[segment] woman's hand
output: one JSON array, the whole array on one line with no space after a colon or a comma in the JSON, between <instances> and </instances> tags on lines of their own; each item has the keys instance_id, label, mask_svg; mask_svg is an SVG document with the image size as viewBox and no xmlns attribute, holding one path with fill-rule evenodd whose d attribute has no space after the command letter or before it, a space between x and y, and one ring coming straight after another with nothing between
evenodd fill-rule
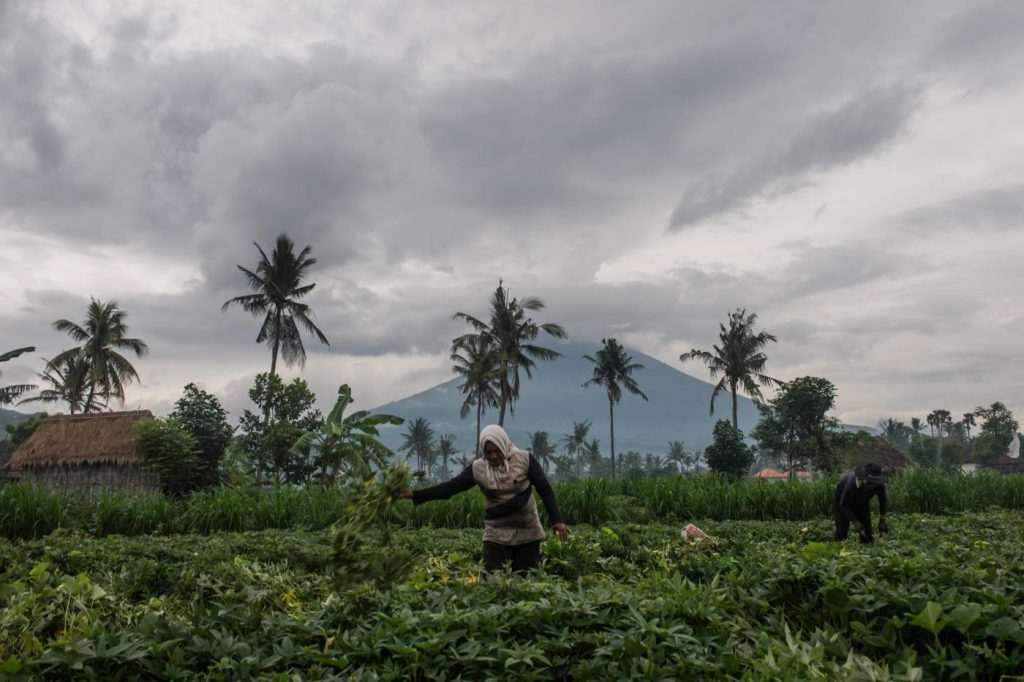
<instances>
[{"instance_id":1,"label":"woman's hand","mask_svg":"<svg viewBox=\"0 0 1024 682\"><path fill-rule=\"evenodd\" d=\"M567 539L569 535L569 530L565 523L558 523L552 525L555 532L558 536L563 541Z\"/></svg>"},{"instance_id":2,"label":"woman's hand","mask_svg":"<svg viewBox=\"0 0 1024 682\"><path fill-rule=\"evenodd\" d=\"M403 499L413 499L413 490L408 488L400 491L397 495L398 498Z\"/></svg>"}]
</instances>

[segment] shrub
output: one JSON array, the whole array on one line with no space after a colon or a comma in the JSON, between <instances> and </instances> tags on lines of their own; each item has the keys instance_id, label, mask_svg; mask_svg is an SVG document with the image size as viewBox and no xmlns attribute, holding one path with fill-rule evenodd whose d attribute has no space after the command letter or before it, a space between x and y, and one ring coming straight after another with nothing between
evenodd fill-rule
<instances>
[{"instance_id":1,"label":"shrub","mask_svg":"<svg viewBox=\"0 0 1024 682\"><path fill-rule=\"evenodd\" d=\"M175 497L183 496L195 490L202 479L203 469L200 459L196 452L196 441L182 426L177 420L146 419L137 423L135 427L136 444L146 456L147 464L159 474L161 487L164 492Z\"/></svg>"}]
</instances>

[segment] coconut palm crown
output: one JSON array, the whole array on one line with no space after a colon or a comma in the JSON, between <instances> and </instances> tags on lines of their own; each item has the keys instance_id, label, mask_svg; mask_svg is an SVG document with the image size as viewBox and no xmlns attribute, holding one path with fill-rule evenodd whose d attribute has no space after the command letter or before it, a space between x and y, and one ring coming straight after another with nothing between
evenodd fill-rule
<instances>
[{"instance_id":1,"label":"coconut palm crown","mask_svg":"<svg viewBox=\"0 0 1024 682\"><path fill-rule=\"evenodd\" d=\"M222 312L236 304L254 316L264 318L256 339L257 343L268 343L272 355L270 373L275 375L279 353L287 365L305 365L306 353L299 329L300 325L329 348L329 340L313 321L314 314L310 307L299 301L315 288L316 283L304 284L309 270L318 261L310 256L313 247L307 246L296 255L293 241L284 233L277 238L274 250L269 258L259 244L254 242L260 256L255 272L237 264L253 293L232 298L223 304Z\"/></svg>"},{"instance_id":2,"label":"coconut palm crown","mask_svg":"<svg viewBox=\"0 0 1024 682\"><path fill-rule=\"evenodd\" d=\"M744 308L728 313L728 328L720 322L719 345L713 346L713 352L695 349L680 355L680 362L695 359L702 360L707 366L712 379L719 379L712 392L710 404L710 415L714 414L715 399L721 391L729 389L732 399L732 420L734 428L738 428L737 391L742 388L756 403L764 402L760 387L771 387L781 385L780 381L763 373L767 358L763 350L768 343L777 341L775 336L765 331L753 333L757 315L753 313L747 314Z\"/></svg>"}]
</instances>

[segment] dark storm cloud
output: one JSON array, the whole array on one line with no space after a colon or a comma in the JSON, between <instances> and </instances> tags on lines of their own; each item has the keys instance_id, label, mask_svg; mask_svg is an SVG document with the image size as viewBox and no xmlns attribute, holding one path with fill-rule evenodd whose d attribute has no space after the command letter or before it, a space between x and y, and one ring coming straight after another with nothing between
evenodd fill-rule
<instances>
[{"instance_id":1,"label":"dark storm cloud","mask_svg":"<svg viewBox=\"0 0 1024 682\"><path fill-rule=\"evenodd\" d=\"M54 74L75 68L66 54L54 53L47 47L58 38L27 3L5 3L0 9L0 97L0 131L4 136L4 148L0 152L0 177L6 182L0 183L0 201L8 205L17 203L22 197L21 191L26 188L25 177L45 177L63 161L66 146L65 135L56 123L46 101L55 94L57 83Z\"/></svg>"},{"instance_id":2,"label":"dark storm cloud","mask_svg":"<svg viewBox=\"0 0 1024 682\"><path fill-rule=\"evenodd\" d=\"M781 339L775 357L798 365L804 358L835 354L844 364L882 340L906 334L949 332L970 320L975 298L921 293L879 309L874 300L934 275L925 247L905 250L841 234L862 224L842 192L822 198L815 222L833 231L826 244L812 240L776 246L779 264L746 271L730 262L728 244L693 255L689 264L645 282L594 284L594 270L645 242L670 212L673 230L730 216L816 182L828 172L879 156L913 130L929 89L953 72L965 83L1019 51L1020 5L993 3L950 12L942 5L781 5L767 13L745 4L662 4L660 18L604 28L606 39L580 31L577 15L552 12L547 43L504 33L508 54L479 56L490 36L443 34L466 44L433 52L429 30L377 51L360 53L346 26L321 45L171 47L178 25L155 12L100 20L83 34L65 31L30 2L0 4L0 216L23 235L46 237L69 261L107 244L199 276L175 293L117 292L133 332L198 380L207 368L251 352L257 372L269 354L254 343L260 322L238 309L221 313L223 301L249 291L235 265L256 266L255 240L269 252L278 233L287 232L298 246L313 245L315 292L307 299L332 347L304 337L311 364L337 354L370 358L413 353L441 355L465 326L450 319L455 310L486 316L487 298L501 275L516 295L539 295L549 304L536 318L562 322L575 340L630 335L707 347L729 310L743 306ZM932 205L898 216L903 226L985 227L1008 235L1023 215L1019 184L951 199L935 195ZM68 292L16 292L28 309L6 304L0 315L5 332L52 352L68 341L48 327L54 318L82 316L92 284L82 280ZM496 22L487 30L515 32L524 26ZM471 2L472 11L492 23L488 8Z\"/></svg>"},{"instance_id":3,"label":"dark storm cloud","mask_svg":"<svg viewBox=\"0 0 1024 682\"><path fill-rule=\"evenodd\" d=\"M915 88L908 86L895 86L859 94L837 109L809 117L803 127L784 148L721 179L707 179L686 190L673 212L670 227L677 229L689 226L716 216L745 208L755 199L776 197L792 190L811 180L812 174L847 165L876 153L893 141L903 132L913 111Z\"/></svg>"},{"instance_id":4,"label":"dark storm cloud","mask_svg":"<svg viewBox=\"0 0 1024 682\"><path fill-rule=\"evenodd\" d=\"M577 61L538 56L512 75L469 80L436 92L429 100L421 121L424 136L450 178L458 184L459 198L485 209L517 214L556 206L564 210L617 200L612 182L638 172L659 173L673 169L684 154L691 165L706 162L711 152L705 141L688 132L710 119L717 103L726 97L743 97L764 87L764 83L781 69L787 56L768 46L734 46L682 51L659 61L623 58Z\"/></svg>"},{"instance_id":5,"label":"dark storm cloud","mask_svg":"<svg viewBox=\"0 0 1024 682\"><path fill-rule=\"evenodd\" d=\"M322 256L338 263L350 258L361 248L372 223L367 205L393 184L403 167L401 130L414 127L403 122L405 77L399 65L386 66L358 59L337 46L312 47L303 58L267 58L255 53L195 52L173 60L152 60L147 53L152 36L161 32L145 15L116 22L109 34L114 44L108 55L96 60L72 38L55 30L26 3L7 10L0 63L0 122L8 138L6 153L0 152L0 204L20 209L23 227L93 244L135 243L187 258L198 249L201 268L214 290L225 284L241 254L255 239L267 244L285 230L298 242L316 243ZM63 129L76 131L73 144Z\"/></svg>"}]
</instances>

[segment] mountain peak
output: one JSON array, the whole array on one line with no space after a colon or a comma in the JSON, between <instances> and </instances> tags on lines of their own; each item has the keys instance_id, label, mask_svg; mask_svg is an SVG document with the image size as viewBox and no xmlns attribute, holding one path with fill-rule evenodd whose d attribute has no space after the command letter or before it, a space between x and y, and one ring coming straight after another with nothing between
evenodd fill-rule
<instances>
[{"instance_id":1,"label":"mountain peak","mask_svg":"<svg viewBox=\"0 0 1024 682\"><path fill-rule=\"evenodd\" d=\"M690 451L711 443L714 423L719 419L731 419L731 395L722 392L716 401L714 417L708 414L713 385L689 375L649 355L627 348L634 362L645 366L634 374L640 388L649 398L648 402L627 393L615 407L616 452L665 453L670 441L681 440ZM514 415L506 414L505 427L513 441L521 447L527 447L532 432L547 430L551 444L556 444L572 430L574 421L591 421L589 439L597 438L606 454L609 446L609 407L605 391L596 386L582 387L592 376L593 364L583 358L584 353L592 355L602 346L600 342L552 342L546 345L562 353L562 358L549 362L538 362L531 380L521 374L522 384ZM476 430L475 411L464 420L458 416L464 398L459 388L460 379L454 378L425 391L375 408L373 412L397 415L409 420L422 417L429 421L436 434L454 434L457 449L466 452L473 451ZM738 416L740 429L746 434L756 423L759 413L750 398L738 395ZM391 427L383 431L382 440L394 449L399 445L404 427ZM498 422L497 409L484 413L482 425Z\"/></svg>"}]
</instances>

